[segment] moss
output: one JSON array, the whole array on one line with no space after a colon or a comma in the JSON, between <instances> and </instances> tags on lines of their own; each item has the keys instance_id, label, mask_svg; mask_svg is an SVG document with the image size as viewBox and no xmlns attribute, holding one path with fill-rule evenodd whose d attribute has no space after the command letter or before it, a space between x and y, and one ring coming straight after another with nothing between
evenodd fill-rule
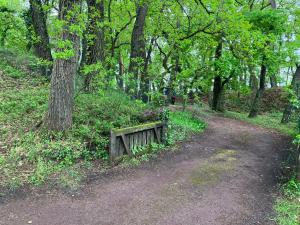
<instances>
[{"instance_id":1,"label":"moss","mask_svg":"<svg viewBox=\"0 0 300 225\"><path fill-rule=\"evenodd\" d=\"M197 186L212 185L216 183L220 180L222 174L233 170L235 167L237 159L236 157L237 151L231 150L230 150L221 149L217 150L216 154L212 156L200 165L192 170L192 172L190 178L192 184Z\"/></svg>"},{"instance_id":2,"label":"moss","mask_svg":"<svg viewBox=\"0 0 300 225\"><path fill-rule=\"evenodd\" d=\"M112 129L113 132L117 134L121 134L126 133L136 132L146 129L152 128L158 125L162 124L161 120L156 122L148 123L139 125L132 127L123 128L117 129Z\"/></svg>"}]
</instances>

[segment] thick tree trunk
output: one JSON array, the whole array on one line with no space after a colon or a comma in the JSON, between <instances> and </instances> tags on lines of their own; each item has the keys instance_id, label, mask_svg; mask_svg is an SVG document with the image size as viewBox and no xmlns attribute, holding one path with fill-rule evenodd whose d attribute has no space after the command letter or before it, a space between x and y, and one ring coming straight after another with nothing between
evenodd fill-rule
<instances>
[{"instance_id":1,"label":"thick tree trunk","mask_svg":"<svg viewBox=\"0 0 300 225\"><path fill-rule=\"evenodd\" d=\"M257 116L258 114L259 109L262 96L263 96L265 88L265 82L266 78L267 68L265 64L265 60L264 58L262 64L261 68L260 79L259 89L258 89L254 99L252 103L251 108L249 115L250 118L253 118Z\"/></svg>"},{"instance_id":2,"label":"thick tree trunk","mask_svg":"<svg viewBox=\"0 0 300 225\"><path fill-rule=\"evenodd\" d=\"M224 111L224 88L222 82L222 78L220 76L216 76L214 79L213 95L212 104L212 110L222 112Z\"/></svg>"},{"instance_id":3,"label":"thick tree trunk","mask_svg":"<svg viewBox=\"0 0 300 225\"><path fill-rule=\"evenodd\" d=\"M33 43L33 45L35 50L35 54L42 59L50 61L52 61L51 48L50 50L49 39L49 35L47 30L46 21L46 16L44 11L42 7L43 6L41 0L29 0L30 4L30 13L32 24L33 29L35 33L37 41L36 39Z\"/></svg>"},{"instance_id":4,"label":"thick tree trunk","mask_svg":"<svg viewBox=\"0 0 300 225\"><path fill-rule=\"evenodd\" d=\"M66 59L64 58L56 58L54 61L53 72L52 70L51 88L49 100L49 106L48 113L46 119L46 124L49 130L62 131L72 127L72 122L73 101L74 87L74 79L77 69L78 62L79 58L79 49L80 39L78 35L70 31L70 25L75 23L78 15L76 14L71 17L67 16L70 11L78 4L79 4L80 0L60 0L59 5L59 19L66 22L66 24L61 34L61 41L70 41L73 45L74 56ZM64 51L64 49L58 49L55 51Z\"/></svg>"},{"instance_id":5,"label":"thick tree trunk","mask_svg":"<svg viewBox=\"0 0 300 225\"><path fill-rule=\"evenodd\" d=\"M148 4L143 4L145 5L141 5L137 6L136 14L137 14L134 26L132 33L131 42L131 52L130 56L129 73L133 74L136 81L137 81L143 76L148 74L144 73L144 66L143 66L146 61L145 39L144 34L144 30L146 18L148 11ZM136 82L134 89L136 89L137 96L135 96L136 98L139 94L138 93L138 83ZM148 80L144 76L143 80Z\"/></svg>"},{"instance_id":6,"label":"thick tree trunk","mask_svg":"<svg viewBox=\"0 0 300 225\"><path fill-rule=\"evenodd\" d=\"M214 78L213 94L212 105L212 110L219 111L224 111L224 103L223 99L224 97L223 95L224 93L222 81L222 77L218 73L218 69L215 65L215 72L216 74ZM215 55L215 59L217 60L221 58L223 45L222 41L220 41L216 49Z\"/></svg>"},{"instance_id":7,"label":"thick tree trunk","mask_svg":"<svg viewBox=\"0 0 300 225\"><path fill-rule=\"evenodd\" d=\"M291 85L292 90L293 90L299 100L300 98L300 64L299 67L298 65L295 73L294 73ZM281 122L282 123L286 124L286 123L290 122L291 118L294 108L293 104L289 102L286 107L283 113L283 116Z\"/></svg>"},{"instance_id":8,"label":"thick tree trunk","mask_svg":"<svg viewBox=\"0 0 300 225\"><path fill-rule=\"evenodd\" d=\"M104 28L99 26L99 22L104 22L104 0L87 0L88 8L88 19L87 36L92 38L88 40L87 50L86 52L85 61L86 65L92 65L98 63L103 63L105 56L105 45ZM91 91L91 82L93 78L97 73L99 71L94 71L86 75L84 83L84 87L85 91Z\"/></svg>"}]
</instances>

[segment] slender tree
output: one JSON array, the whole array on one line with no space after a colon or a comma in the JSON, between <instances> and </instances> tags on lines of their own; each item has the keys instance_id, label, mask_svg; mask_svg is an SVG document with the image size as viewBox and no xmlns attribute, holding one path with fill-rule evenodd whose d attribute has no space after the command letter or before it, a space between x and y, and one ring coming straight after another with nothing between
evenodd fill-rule
<instances>
[{"instance_id":1,"label":"slender tree","mask_svg":"<svg viewBox=\"0 0 300 225\"><path fill-rule=\"evenodd\" d=\"M265 60L265 56L264 56L262 61L259 83L259 88L256 93L255 97L252 103L251 108L249 115L250 118L256 117L258 114L259 109L260 105L260 102L265 90L266 76L267 72L267 68Z\"/></svg>"},{"instance_id":2,"label":"slender tree","mask_svg":"<svg viewBox=\"0 0 300 225\"><path fill-rule=\"evenodd\" d=\"M270 83L272 88L278 87L277 83L277 79L276 74L272 74L271 76L270 74ZM270 0L270 2L272 9L276 9L277 7L276 1L274 0Z\"/></svg>"},{"instance_id":3,"label":"slender tree","mask_svg":"<svg viewBox=\"0 0 300 225\"><path fill-rule=\"evenodd\" d=\"M216 74L214 78L213 93L212 105L212 109L216 111L223 111L223 103L222 105L223 91L222 78L220 74L219 73L217 66L215 64L215 74ZM223 43L221 39L218 43L215 54L215 59L216 61L220 59L222 57L222 53Z\"/></svg>"}]
</instances>

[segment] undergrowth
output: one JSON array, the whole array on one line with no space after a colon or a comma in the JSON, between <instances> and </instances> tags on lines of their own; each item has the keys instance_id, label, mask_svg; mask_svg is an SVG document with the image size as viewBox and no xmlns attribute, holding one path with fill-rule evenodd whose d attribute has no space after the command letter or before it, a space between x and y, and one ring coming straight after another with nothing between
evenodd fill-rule
<instances>
[{"instance_id":1,"label":"undergrowth","mask_svg":"<svg viewBox=\"0 0 300 225\"><path fill-rule=\"evenodd\" d=\"M245 121L249 123L267 128L274 129L284 134L292 136L295 136L296 132L297 123L295 120L287 124L282 124L280 123L282 116L282 112L265 113L254 118L250 118L248 117L248 113L234 112L230 111L226 111L224 114L226 117Z\"/></svg>"},{"instance_id":2,"label":"undergrowth","mask_svg":"<svg viewBox=\"0 0 300 225\"><path fill-rule=\"evenodd\" d=\"M81 93L76 96L73 117L73 126L71 130L61 133L47 131L43 126L44 117L47 111L48 104L49 82L47 78L35 75L29 68L35 68L33 61L20 57L0 50L0 57L3 53L4 60L0 64L0 188L13 190L26 185L34 185L38 186L49 182L64 187L75 188L90 170L101 170L107 168L109 164L108 155L109 133L112 128L118 128L134 126L144 122L159 119L154 116L144 116L145 112L157 110L139 101L134 101L122 93L112 90L108 90L100 93L88 94ZM187 112L171 112L170 117L168 143L173 145L177 140L182 140L193 132L199 132L204 128L204 124ZM154 144L146 151L137 152L132 160L138 163L149 159L149 154L155 154L165 149L165 146Z\"/></svg>"},{"instance_id":3,"label":"undergrowth","mask_svg":"<svg viewBox=\"0 0 300 225\"><path fill-rule=\"evenodd\" d=\"M279 199L278 199L274 208L277 214L276 220L279 225L299 225L300 223L300 183L295 180L297 179L293 179L290 181L282 187L283 192L283 196Z\"/></svg>"},{"instance_id":4,"label":"undergrowth","mask_svg":"<svg viewBox=\"0 0 300 225\"><path fill-rule=\"evenodd\" d=\"M79 181L83 171L92 166L90 165L98 160L98 164L107 165L108 153L109 132L111 128L115 128L133 126L139 124L144 111L150 107L138 101L133 101L124 94L114 91L108 91L103 94L79 94L76 98L73 116L74 124L72 129L65 133L49 132L41 125L47 110L48 104L49 82L44 77L37 77L27 73L21 73L19 69L11 70L9 65L0 63L0 84L4 86L0 91L0 186L14 189L27 184L40 185L50 180L64 186L73 185L74 181ZM17 75L19 70L21 76Z\"/></svg>"}]
</instances>

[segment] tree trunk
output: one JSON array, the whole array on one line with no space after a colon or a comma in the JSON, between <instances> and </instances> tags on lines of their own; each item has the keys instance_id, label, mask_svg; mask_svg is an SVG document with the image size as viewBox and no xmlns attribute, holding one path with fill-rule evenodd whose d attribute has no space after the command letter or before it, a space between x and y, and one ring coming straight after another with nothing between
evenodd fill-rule
<instances>
[{"instance_id":1,"label":"tree trunk","mask_svg":"<svg viewBox=\"0 0 300 225\"><path fill-rule=\"evenodd\" d=\"M212 104L212 110L222 112L224 111L224 88L222 84L222 78L219 76L215 76L214 81L213 95Z\"/></svg>"},{"instance_id":2,"label":"tree trunk","mask_svg":"<svg viewBox=\"0 0 300 225\"><path fill-rule=\"evenodd\" d=\"M250 87L252 91L257 91L258 87L258 80L255 73L254 69L252 65L249 65L248 67L250 75L249 87Z\"/></svg>"},{"instance_id":3,"label":"tree trunk","mask_svg":"<svg viewBox=\"0 0 300 225\"><path fill-rule=\"evenodd\" d=\"M121 51L119 51L119 55L118 60L119 71L117 77L117 81L118 87L122 90L124 90L124 82L123 78L124 74L124 65Z\"/></svg>"},{"instance_id":4,"label":"tree trunk","mask_svg":"<svg viewBox=\"0 0 300 225\"><path fill-rule=\"evenodd\" d=\"M299 100L300 98L300 65L298 65L295 73L294 73L291 85L292 90L293 90ZM294 107L292 103L290 102L289 102L286 107L283 113L283 117L282 118L281 123L285 124L289 122L290 122L293 110L294 110Z\"/></svg>"},{"instance_id":5,"label":"tree trunk","mask_svg":"<svg viewBox=\"0 0 300 225\"><path fill-rule=\"evenodd\" d=\"M153 36L151 39L149 48L147 52L146 58L144 64L143 72L141 78L141 84L140 97L143 102L146 103L150 101L149 94L151 88L150 87L151 84L148 72L148 67L151 62L151 56L155 39Z\"/></svg>"},{"instance_id":6,"label":"tree trunk","mask_svg":"<svg viewBox=\"0 0 300 225\"><path fill-rule=\"evenodd\" d=\"M278 87L277 79L276 75L272 75L271 74L270 79L271 88L275 88Z\"/></svg>"},{"instance_id":7,"label":"tree trunk","mask_svg":"<svg viewBox=\"0 0 300 225\"><path fill-rule=\"evenodd\" d=\"M67 22L61 33L61 41L70 41L73 45L74 55L68 58L58 57L54 60L54 63L51 80L51 88L49 100L49 106L48 113L46 119L46 124L49 130L62 131L66 130L72 127L73 96L74 92L74 79L77 69L78 62L79 58L79 54L80 36L70 31L70 25L76 23L76 17L79 15L68 14L76 5L80 3L80 0L60 0L59 5L59 20ZM56 49L57 52L62 52L66 49Z\"/></svg>"},{"instance_id":8,"label":"tree trunk","mask_svg":"<svg viewBox=\"0 0 300 225\"><path fill-rule=\"evenodd\" d=\"M265 64L265 58L264 56L261 68L260 79L259 89L258 89L254 99L252 103L251 108L249 115L250 118L253 118L257 116L258 114L259 109L262 96L263 96L265 88L265 82L266 78L267 68Z\"/></svg>"},{"instance_id":9,"label":"tree trunk","mask_svg":"<svg viewBox=\"0 0 300 225\"><path fill-rule=\"evenodd\" d=\"M273 88L278 87L277 80L277 78L275 74L274 74L270 76L270 80L271 88ZM271 0L269 1L270 3L273 10L274 8L274 11L277 7L276 0Z\"/></svg>"},{"instance_id":10,"label":"tree trunk","mask_svg":"<svg viewBox=\"0 0 300 225\"><path fill-rule=\"evenodd\" d=\"M216 74L214 78L213 96L212 103L212 110L219 111L224 111L224 109L223 102L224 104L223 97L223 90L222 78L219 74L217 66L215 64L215 72ZM221 58L223 45L222 41L220 40L216 49L215 56L216 61Z\"/></svg>"},{"instance_id":11,"label":"tree trunk","mask_svg":"<svg viewBox=\"0 0 300 225\"><path fill-rule=\"evenodd\" d=\"M46 16L44 11L42 7L43 7L41 0L29 0L30 4L30 13L32 24L33 29L36 36L37 40L34 41L33 44L35 50L35 54L40 58L44 60L52 61L51 48L50 50L49 39L49 35L47 29L46 20Z\"/></svg>"},{"instance_id":12,"label":"tree trunk","mask_svg":"<svg viewBox=\"0 0 300 225\"><path fill-rule=\"evenodd\" d=\"M130 56L129 73L133 74L135 80L138 81L138 79L147 74L143 74L144 63L146 62L146 56L145 43L144 30L146 18L148 11L148 6L149 5L145 4L144 5L140 5L137 7L136 14L137 15L132 33L131 42L131 52ZM139 94L138 93L138 83L136 83L134 89L136 89L137 96L135 96L136 98ZM144 76L143 80L147 80Z\"/></svg>"},{"instance_id":13,"label":"tree trunk","mask_svg":"<svg viewBox=\"0 0 300 225\"><path fill-rule=\"evenodd\" d=\"M274 0L270 0L271 7L274 9L278 8L277 7L276 1Z\"/></svg>"},{"instance_id":14,"label":"tree trunk","mask_svg":"<svg viewBox=\"0 0 300 225\"><path fill-rule=\"evenodd\" d=\"M103 27L99 27L99 22L104 22L104 0L87 0L88 8L88 18L87 37L92 37L91 40L89 38L88 42L85 60L86 65L92 65L98 63L103 63L105 56L105 42L104 31ZM99 71L93 71L86 75L84 83L84 87L85 91L91 91L91 82L93 78L97 73Z\"/></svg>"},{"instance_id":15,"label":"tree trunk","mask_svg":"<svg viewBox=\"0 0 300 225\"><path fill-rule=\"evenodd\" d=\"M167 96L169 105L171 102L172 104L172 98L174 98L176 94L174 89L176 80L177 78L177 74L181 72L180 58L179 53L178 46L176 45L174 45L175 52L173 58L172 56L172 61L174 61L173 69L170 72L170 77L167 90ZM167 64L164 66L168 68L167 62L164 63Z\"/></svg>"}]
</instances>

